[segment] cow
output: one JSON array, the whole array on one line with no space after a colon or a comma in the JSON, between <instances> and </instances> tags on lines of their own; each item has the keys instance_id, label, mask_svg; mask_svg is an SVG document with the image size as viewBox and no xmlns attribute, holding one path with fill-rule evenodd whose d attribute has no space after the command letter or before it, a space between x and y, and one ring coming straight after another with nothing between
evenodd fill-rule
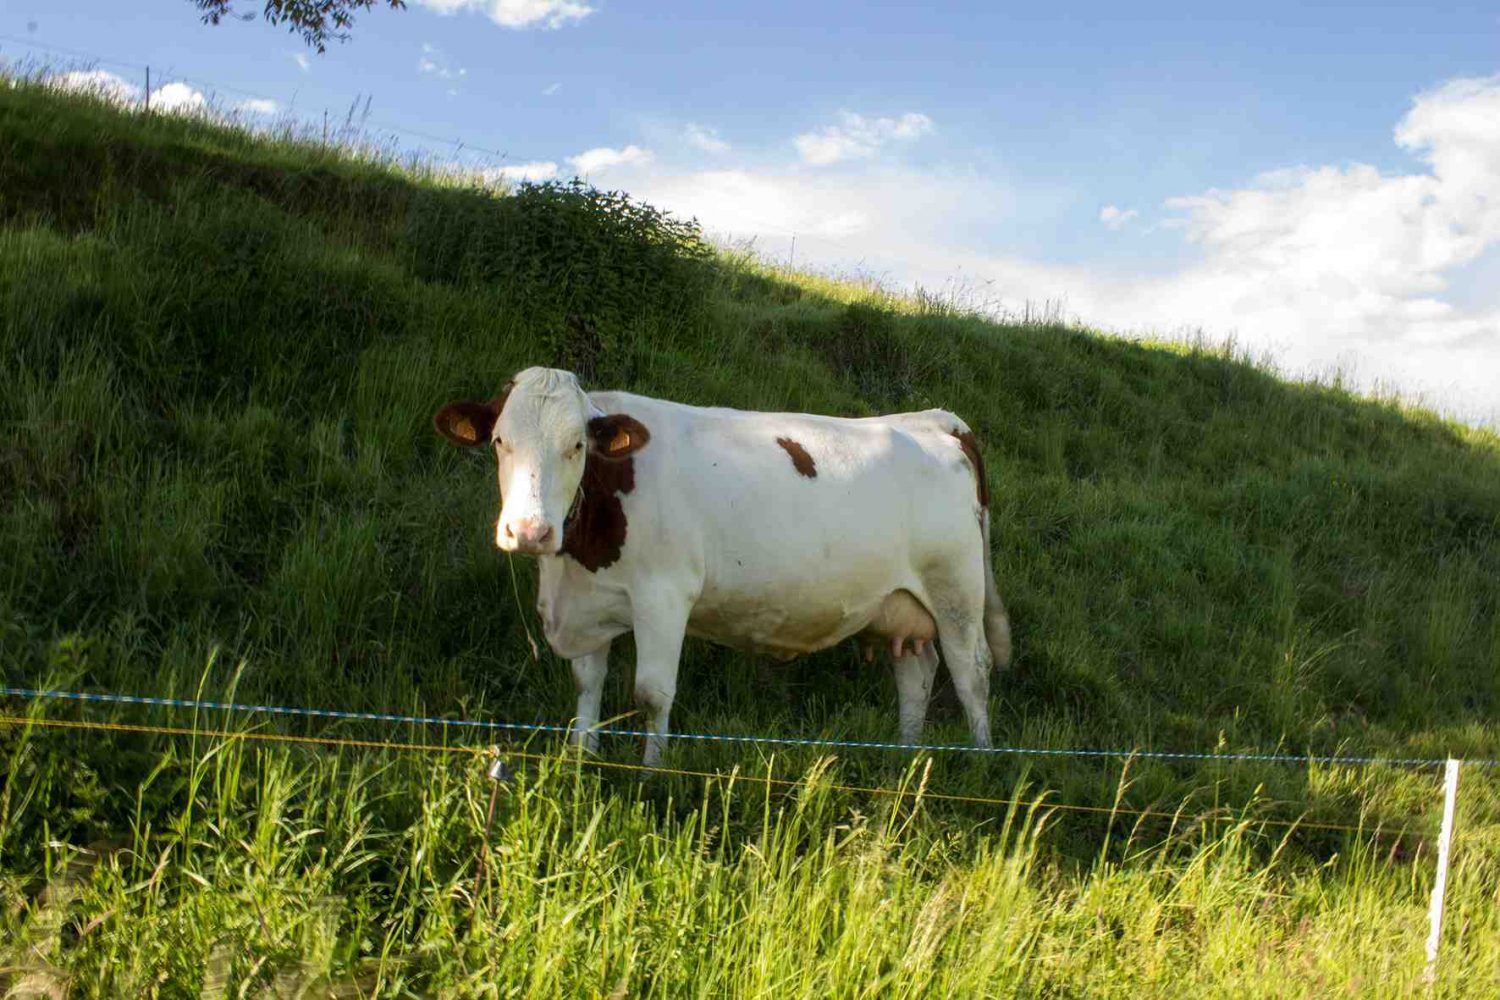
<instances>
[{"instance_id":1,"label":"cow","mask_svg":"<svg viewBox=\"0 0 1500 1000\"><path fill-rule=\"evenodd\" d=\"M827 648L852 637L864 644L866 657L889 650L897 683L901 740L911 744L920 738L941 649L977 747L989 746L989 669L1009 664L1011 627L995 583L989 541L988 487L978 442L966 423L942 409L857 419L698 407L622 392L585 392L572 372L533 366L516 375L496 399L451 401L433 415L434 430L457 446L494 450L501 502L494 542L504 552L535 555L539 561L538 609L546 640L557 655L570 660L579 700L569 740L596 751L601 694L612 640L633 631L637 653L634 696L647 721L644 763L657 765L666 744L684 637L690 635L738 649L789 658Z\"/></svg>"}]
</instances>

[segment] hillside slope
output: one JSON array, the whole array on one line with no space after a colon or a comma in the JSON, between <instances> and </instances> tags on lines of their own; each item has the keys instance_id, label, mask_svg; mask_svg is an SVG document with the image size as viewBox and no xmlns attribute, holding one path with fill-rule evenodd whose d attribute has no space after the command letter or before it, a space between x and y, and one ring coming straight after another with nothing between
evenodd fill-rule
<instances>
[{"instance_id":1,"label":"hillside slope","mask_svg":"<svg viewBox=\"0 0 1500 1000\"><path fill-rule=\"evenodd\" d=\"M6 683L159 694L226 693L296 705L565 722L573 703L565 665L527 653L531 565L504 559L490 544L495 485L485 457L457 453L430 433L429 416L447 398L487 394L527 364L569 366L594 387L624 388L694 403L855 415L939 405L958 412L978 431L990 469L996 570L1016 628L1016 667L994 686L993 731L1000 744L1500 756L1500 445L1493 436L1331 387L1289 383L1220 351L1133 343L1054 325L998 325L959 311L774 272L708 251L690 226L586 188L534 188L509 196L439 184L317 147L261 140L203 122L137 115L25 85L0 91L0 663ZM673 721L676 730L891 738L896 698L889 674L841 648L783 667L690 643ZM140 818L133 794L167 742L144 738L103 748L83 738L50 749L48 836L82 843ZM1316 815L1358 816L1364 776L1315 780L1293 768L1156 765L1138 769L1126 800L1143 805L1212 784L1243 797L1258 785ZM1008 789L1017 777L1108 806L1120 770L1088 760L939 761L932 781L947 790ZM753 752L677 744L679 765L758 767ZM43 839L35 810L6 827L10 857L34 857ZM1399 783L1380 802L1390 816L1427 816L1427 793ZM605 711L628 713L629 644L617 654ZM876 781L901 764L849 760ZM953 716L937 719L937 740L963 741Z\"/></svg>"},{"instance_id":2,"label":"hillside slope","mask_svg":"<svg viewBox=\"0 0 1500 1000\"><path fill-rule=\"evenodd\" d=\"M1146 347L1061 328L998 327L970 317L835 301L778 278L679 257L649 241L650 213L576 192L536 190L512 199L424 185L314 149L257 146L234 133L180 120L139 121L103 107L27 92L7 94L0 123L4 374L5 612L13 623L6 658L38 666L57 635L91 635L120 677L160 675L161 660L193 677L210 642L256 661L246 680L282 697L359 687L363 704L413 685L436 701L485 689L528 717L567 713L528 677L504 563L486 544L494 490L481 462L447 451L428 431L429 412L452 395L490 392L512 372L534 362L582 368L587 381L699 403L857 414L941 404L962 414L980 431L994 480L997 567L1017 625L1018 669L1001 688L1000 733L1043 714L1086 720L1088 735L1110 742L1276 744L1327 749L1348 735L1369 746L1452 737L1500 708L1500 624L1492 582L1500 573L1500 450L1494 438L1327 388L1292 385L1219 354ZM725 693L689 677L684 723L703 720ZM792 671L802 684L839 672L845 657L834 653ZM693 674L724 672L736 658L699 649ZM795 714L798 728L818 729L817 712Z\"/></svg>"}]
</instances>

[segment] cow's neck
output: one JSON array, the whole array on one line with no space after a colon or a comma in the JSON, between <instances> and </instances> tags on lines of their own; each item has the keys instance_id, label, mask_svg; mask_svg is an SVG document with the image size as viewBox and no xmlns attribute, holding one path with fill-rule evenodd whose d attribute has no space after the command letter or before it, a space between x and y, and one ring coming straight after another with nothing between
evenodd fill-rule
<instances>
[{"instance_id":1,"label":"cow's neck","mask_svg":"<svg viewBox=\"0 0 1500 1000\"><path fill-rule=\"evenodd\" d=\"M634 460L630 457L615 460L603 459L591 454L586 461L580 489L572 511L564 523L562 554L570 556L591 573L606 568L619 559L626 541L628 524L620 496L635 489Z\"/></svg>"}]
</instances>

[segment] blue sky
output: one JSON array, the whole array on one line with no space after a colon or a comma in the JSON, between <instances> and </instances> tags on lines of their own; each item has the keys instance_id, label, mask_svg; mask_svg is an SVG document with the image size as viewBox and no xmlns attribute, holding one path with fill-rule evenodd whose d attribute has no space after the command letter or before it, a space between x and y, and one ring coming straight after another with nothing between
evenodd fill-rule
<instances>
[{"instance_id":1,"label":"blue sky","mask_svg":"<svg viewBox=\"0 0 1500 1000\"><path fill-rule=\"evenodd\" d=\"M1089 323L1130 332L1229 334L1295 373L1344 368L1365 384L1383 383L1475 419L1500 412L1500 346L1500 9L1481 6L1259 4L1233 12L1198 4L1069 5L780 3L649 3L602 0L410 0L409 10L360 15L352 40L319 55L262 21L202 26L188 0L6 0L0 34L107 57L96 66L140 86L138 65L151 64L154 79L232 106L252 93L276 104L275 114L340 118L358 94L372 97L372 121L508 152L504 161L406 137L435 158L532 177L577 172L698 218L712 231L785 257L796 232L798 263L877 276L897 286L955 287L1001 311L1050 300ZM42 56L64 70L87 62L0 39L0 57Z\"/></svg>"}]
</instances>

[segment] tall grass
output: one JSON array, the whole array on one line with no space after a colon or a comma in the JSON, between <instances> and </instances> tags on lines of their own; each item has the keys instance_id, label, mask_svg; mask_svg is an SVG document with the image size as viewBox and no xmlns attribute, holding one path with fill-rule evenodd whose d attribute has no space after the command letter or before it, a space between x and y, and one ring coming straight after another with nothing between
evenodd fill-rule
<instances>
[{"instance_id":1,"label":"tall grass","mask_svg":"<svg viewBox=\"0 0 1500 1000\"><path fill-rule=\"evenodd\" d=\"M1089 862L1065 863L1044 849L1053 825L1069 821L1035 801L1004 810L979 827L959 830L924 805L919 775L909 775L913 796L873 807L838 790L838 765L817 764L787 793L756 782L753 774L694 783L607 782L572 758L545 756L501 795L487 848L485 783L477 767L449 759L256 749L235 741L155 746L157 769L138 791L136 819L108 842L48 845L40 893L11 878L2 882L5 973L22 996L67 990L114 996L879 996L1143 995L1404 996L1416 990L1422 970L1423 881L1364 841L1318 864L1296 856L1287 837L1247 819L1209 828L1184 823L1167 837L1131 835ZM1494 973L1494 873L1467 852L1454 870L1455 926L1437 995L1464 995ZM490 859L481 882L473 858L482 849Z\"/></svg>"},{"instance_id":2,"label":"tall grass","mask_svg":"<svg viewBox=\"0 0 1500 1000\"><path fill-rule=\"evenodd\" d=\"M1004 744L1500 757L1499 445L1494 436L1328 385L1289 384L1224 349L1115 341L1040 316L993 324L940 297L908 300L708 252L693 226L587 187L550 185L502 196L188 118L141 115L22 83L0 89L0 667L8 683L273 700L296 705L565 722L572 708L572 680L550 654L534 663L526 641L533 568L492 551L493 476L482 459L443 447L427 429L432 410L452 396L486 394L526 364L562 364L603 385L721 406L858 414L942 405L976 426L991 469L997 571L1016 626L1017 667L995 687L994 734ZM1432 772L1216 762L1111 760L942 757L931 762L922 806L830 786L894 787L910 776L902 755L763 755L741 747L676 743L673 766L801 781L795 791L664 776L645 782L550 757L502 799L488 889L471 897L487 787L471 765L423 758L0 727L4 969L11 989L105 995L398 994L1153 994L1403 993L1418 972L1437 784ZM888 739L894 731L894 684L844 649L780 666L690 642L673 725L684 730ZM1446 986L1496 986L1496 783L1479 769L1467 773ZM1118 816L961 804L935 795L1028 799L1045 791L1049 803L1110 806ZM632 652L620 644L605 710L628 713ZM963 741L952 698L939 696L933 738ZM183 725L180 715L122 710L88 717ZM637 746L607 745L605 763L633 760Z\"/></svg>"}]
</instances>

